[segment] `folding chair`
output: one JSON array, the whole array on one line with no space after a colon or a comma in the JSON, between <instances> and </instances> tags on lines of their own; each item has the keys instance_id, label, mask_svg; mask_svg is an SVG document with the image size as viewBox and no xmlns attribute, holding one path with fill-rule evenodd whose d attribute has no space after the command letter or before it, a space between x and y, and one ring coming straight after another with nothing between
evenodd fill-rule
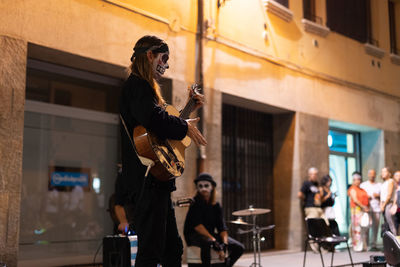
<instances>
[{"instance_id":1,"label":"folding chair","mask_svg":"<svg viewBox=\"0 0 400 267\"><path fill-rule=\"evenodd\" d=\"M396 238L390 231L386 231L383 235L384 255L388 264L392 266L400 267L400 245Z\"/></svg>"},{"instance_id":2,"label":"folding chair","mask_svg":"<svg viewBox=\"0 0 400 267\"><path fill-rule=\"evenodd\" d=\"M325 267L323 257L321 251L321 245L330 245L332 253L331 258L331 267L333 266L333 260L335 251L334 246L340 243L345 242L347 246L348 253L350 258L351 266L354 266L352 258L349 247L347 238L343 236L337 236L333 235L331 230L323 218L306 218L307 237L305 243L304 254L303 267L305 267L306 256L307 250L307 245L312 244L310 243L318 244L318 248L319 252L321 258L322 266Z\"/></svg>"}]
</instances>

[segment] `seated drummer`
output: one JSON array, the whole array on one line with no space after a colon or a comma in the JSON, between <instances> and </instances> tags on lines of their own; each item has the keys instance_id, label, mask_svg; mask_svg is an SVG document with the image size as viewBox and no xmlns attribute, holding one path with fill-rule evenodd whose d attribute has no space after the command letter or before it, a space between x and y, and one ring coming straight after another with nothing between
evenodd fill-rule
<instances>
[{"instance_id":1,"label":"seated drummer","mask_svg":"<svg viewBox=\"0 0 400 267\"><path fill-rule=\"evenodd\" d=\"M232 266L238 259L242 255L244 248L243 244L229 237L228 238L227 228L223 218L223 214L221 206L216 200L216 183L210 174L206 173L201 173L194 181L196 185L197 193L194 199L194 203L191 205L187 214L184 226L184 236L188 246L197 246L201 248L201 254L202 266L211 266L210 261L210 248L214 249L218 254L220 259L222 260L226 259L226 266ZM227 251L228 253L226 258Z\"/></svg>"}]
</instances>

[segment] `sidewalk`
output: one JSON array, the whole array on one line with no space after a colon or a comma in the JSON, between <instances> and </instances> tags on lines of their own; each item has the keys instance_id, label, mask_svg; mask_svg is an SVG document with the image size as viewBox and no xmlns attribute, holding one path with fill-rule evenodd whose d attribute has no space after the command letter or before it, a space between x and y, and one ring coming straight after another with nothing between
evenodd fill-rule
<instances>
[{"instance_id":1,"label":"sidewalk","mask_svg":"<svg viewBox=\"0 0 400 267\"><path fill-rule=\"evenodd\" d=\"M274 251L272 252L267 252L261 253L261 267L303 267L303 262L304 252L294 251ZM368 262L370 258L370 255L383 255L383 252L354 252L350 249L354 264L355 263L360 263L353 265L358 267L362 266L361 262ZM306 267L321 267L322 265L320 255L316 254L311 251L307 251ZM346 264L350 263L350 259L347 250L344 250L339 252L335 252L333 265L337 265ZM235 265L235 267L249 267L254 261L254 255L251 253L246 253L239 259ZM331 253L323 254L325 265L330 267Z\"/></svg>"}]
</instances>

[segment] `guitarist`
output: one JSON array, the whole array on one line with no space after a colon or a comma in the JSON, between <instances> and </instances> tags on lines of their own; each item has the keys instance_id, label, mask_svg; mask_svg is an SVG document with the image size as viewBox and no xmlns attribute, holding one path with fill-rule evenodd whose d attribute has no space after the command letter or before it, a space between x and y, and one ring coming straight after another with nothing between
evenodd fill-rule
<instances>
[{"instance_id":1,"label":"guitarist","mask_svg":"<svg viewBox=\"0 0 400 267\"><path fill-rule=\"evenodd\" d=\"M154 133L159 139L170 139L181 140L187 135L198 145L206 145L206 140L195 126L199 118L185 120L175 116L170 115L164 110L165 102L160 93L160 88L157 82L168 68L169 50L167 43L155 36L146 36L139 39L133 48L134 52L131 58L130 75L124 83L120 99L120 112L128 131L121 127L122 174L121 185L116 193L116 204L125 207L130 206L131 208L117 211L117 217L120 218L119 230L125 229L126 223L131 221L138 238L138 249L135 267L155 267L160 263L165 267L181 266L181 257L183 253L183 245L177 229L175 214L170 196L172 191L176 190L174 179L164 182L160 182L149 173L145 178L146 167L142 165L131 142L133 129L139 125ZM194 96L196 103L196 109L202 106L204 98L201 94ZM124 220L125 210L126 214L127 220Z\"/></svg>"}]
</instances>

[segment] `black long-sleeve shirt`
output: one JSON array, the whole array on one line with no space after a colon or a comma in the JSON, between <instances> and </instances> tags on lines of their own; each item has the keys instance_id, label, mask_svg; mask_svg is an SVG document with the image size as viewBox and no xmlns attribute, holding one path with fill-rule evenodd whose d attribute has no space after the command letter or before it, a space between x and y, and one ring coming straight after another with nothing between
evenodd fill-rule
<instances>
[{"instance_id":1,"label":"black long-sleeve shirt","mask_svg":"<svg viewBox=\"0 0 400 267\"><path fill-rule=\"evenodd\" d=\"M164 109L158 105L155 94L153 89L147 81L135 75L131 74L125 82L123 86L120 101L120 112L126 124L128 130L132 137L133 130L136 126L140 125L155 134L161 139L170 139L181 140L187 135L188 126L186 121L178 117L170 115ZM121 134L122 172L122 177L121 181L116 187L116 204L123 205L128 201L133 201L134 197L141 190L144 178L146 167L142 165L134 150L125 130L122 124L120 128ZM171 191L175 189L175 184L174 179L164 183Z\"/></svg>"},{"instance_id":2,"label":"black long-sleeve shirt","mask_svg":"<svg viewBox=\"0 0 400 267\"><path fill-rule=\"evenodd\" d=\"M185 220L184 229L184 235L187 243L190 247L190 238L188 238L192 233L196 233L195 227L201 224L204 226L211 235L214 235L216 230L219 233L228 229L225 223L223 216L222 208L218 202L214 205L206 203L201 197L197 195L194 199L194 203L190 207Z\"/></svg>"}]
</instances>

